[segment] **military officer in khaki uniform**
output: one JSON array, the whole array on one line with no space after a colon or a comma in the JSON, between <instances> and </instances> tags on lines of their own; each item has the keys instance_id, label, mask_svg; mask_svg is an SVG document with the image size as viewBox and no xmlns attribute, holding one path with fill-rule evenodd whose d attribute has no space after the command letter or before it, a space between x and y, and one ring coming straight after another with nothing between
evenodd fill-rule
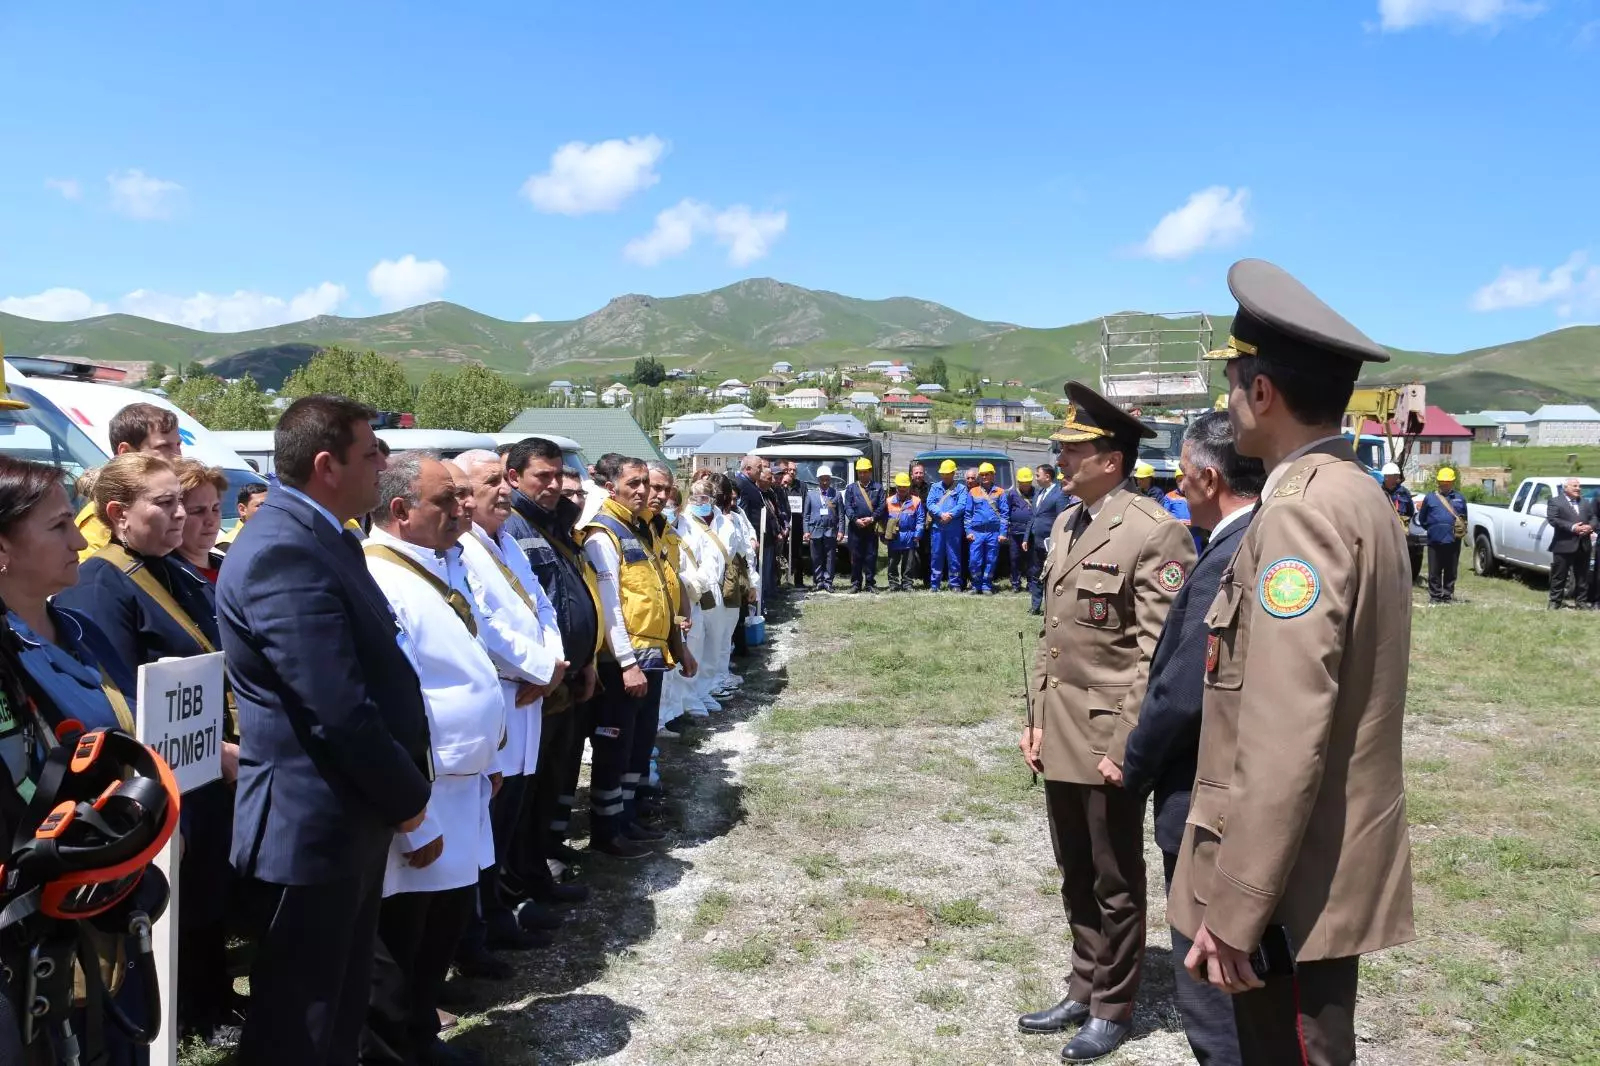
<instances>
[{"instance_id":1,"label":"military officer in khaki uniform","mask_svg":"<svg viewBox=\"0 0 1600 1066\"><path fill-rule=\"evenodd\" d=\"M1148 683L1148 668L1169 608L1196 558L1191 535L1159 503L1125 488L1141 439L1155 433L1088 388L1070 381L1065 388L1072 403L1057 440L1063 489L1080 499L1056 520L1042 574L1044 627L1032 679L1041 716L1024 732L1020 746L1028 765L1045 776L1048 817L1073 939L1072 971L1066 997L1055 1006L1021 1017L1018 1025L1027 1032L1055 1032L1081 1025L1061 1055L1066 1062L1085 1062L1111 1054L1128 1036L1145 940L1146 879L1143 851L1143 801L1120 788L1123 753Z\"/></svg>"},{"instance_id":2,"label":"military officer in khaki uniform","mask_svg":"<svg viewBox=\"0 0 1600 1066\"><path fill-rule=\"evenodd\" d=\"M1387 361L1388 354L1277 266L1247 259L1231 268L1228 283L1239 305L1228 347L1211 355L1226 360L1229 411L1240 453L1261 458L1269 470L1260 507L1206 617L1210 631L1197 779L1169 902L1170 923L1195 941L1185 963L1193 975L1232 993L1243 1062L1263 1066L1348 1066L1355 1061L1354 1012L1360 955L1413 939L1412 882L1402 766L1402 727L1410 645L1410 567L1405 536L1383 491L1359 464L1339 425L1362 363Z\"/></svg>"}]
</instances>

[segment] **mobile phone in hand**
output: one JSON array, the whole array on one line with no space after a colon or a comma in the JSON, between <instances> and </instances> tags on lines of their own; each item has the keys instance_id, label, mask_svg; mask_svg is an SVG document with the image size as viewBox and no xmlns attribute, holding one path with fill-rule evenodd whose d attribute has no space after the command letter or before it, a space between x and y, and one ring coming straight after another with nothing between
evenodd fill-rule
<instances>
[{"instance_id":1,"label":"mobile phone in hand","mask_svg":"<svg viewBox=\"0 0 1600 1066\"><path fill-rule=\"evenodd\" d=\"M1295 952L1286 928L1282 925L1269 925L1264 931L1259 945L1250 955L1250 964L1255 975L1263 980L1273 977L1286 977L1295 974Z\"/></svg>"}]
</instances>

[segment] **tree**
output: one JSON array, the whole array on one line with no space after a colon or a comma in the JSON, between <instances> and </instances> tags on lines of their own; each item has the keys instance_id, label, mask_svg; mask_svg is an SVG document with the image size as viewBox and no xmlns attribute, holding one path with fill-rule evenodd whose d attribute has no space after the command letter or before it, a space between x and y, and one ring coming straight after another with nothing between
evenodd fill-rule
<instances>
[{"instance_id":1,"label":"tree","mask_svg":"<svg viewBox=\"0 0 1600 1066\"><path fill-rule=\"evenodd\" d=\"M221 379L211 375L195 374L183 378L172 386L168 393L168 399L203 425L210 428L214 419L214 411L227 386Z\"/></svg>"},{"instance_id":2,"label":"tree","mask_svg":"<svg viewBox=\"0 0 1600 1066\"><path fill-rule=\"evenodd\" d=\"M926 380L940 385L947 389L949 388L949 375L946 363L942 356L935 356L928 367Z\"/></svg>"},{"instance_id":3,"label":"tree","mask_svg":"<svg viewBox=\"0 0 1600 1066\"><path fill-rule=\"evenodd\" d=\"M342 395L382 411L404 412L412 409L415 393L398 361L378 354L374 351L358 352L337 345L323 350L289 376L282 390L285 395L294 398L323 393Z\"/></svg>"},{"instance_id":4,"label":"tree","mask_svg":"<svg viewBox=\"0 0 1600 1066\"><path fill-rule=\"evenodd\" d=\"M749 392L749 406L756 411L762 410L768 406L770 401L770 396L767 389L757 385Z\"/></svg>"},{"instance_id":5,"label":"tree","mask_svg":"<svg viewBox=\"0 0 1600 1066\"><path fill-rule=\"evenodd\" d=\"M666 380L666 369L660 361L649 355L636 359L631 379L632 385L659 386Z\"/></svg>"},{"instance_id":6,"label":"tree","mask_svg":"<svg viewBox=\"0 0 1600 1066\"><path fill-rule=\"evenodd\" d=\"M142 386L147 389L160 387L169 373L168 369L164 363L154 362L149 365L146 377Z\"/></svg>"},{"instance_id":7,"label":"tree","mask_svg":"<svg viewBox=\"0 0 1600 1066\"><path fill-rule=\"evenodd\" d=\"M434 371L427 378L418 393L414 409L417 428L448 429L487 433L500 431L526 407L522 391L500 374L475 363L466 365L456 372Z\"/></svg>"},{"instance_id":8,"label":"tree","mask_svg":"<svg viewBox=\"0 0 1600 1066\"><path fill-rule=\"evenodd\" d=\"M268 399L249 374L240 379L226 385L214 405L210 421L203 422L208 428L218 430L263 430L272 428L276 421L276 415Z\"/></svg>"},{"instance_id":9,"label":"tree","mask_svg":"<svg viewBox=\"0 0 1600 1066\"><path fill-rule=\"evenodd\" d=\"M648 386L638 386L633 391L632 414L638 425L648 433L652 433L659 429L663 421L667 408L667 398L660 389Z\"/></svg>"}]
</instances>

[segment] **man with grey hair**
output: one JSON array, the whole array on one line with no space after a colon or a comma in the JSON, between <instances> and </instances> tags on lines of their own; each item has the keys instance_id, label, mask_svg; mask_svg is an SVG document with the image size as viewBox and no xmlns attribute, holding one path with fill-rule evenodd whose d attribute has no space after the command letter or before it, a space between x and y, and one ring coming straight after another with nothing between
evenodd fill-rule
<instances>
[{"instance_id":1,"label":"man with grey hair","mask_svg":"<svg viewBox=\"0 0 1600 1066\"><path fill-rule=\"evenodd\" d=\"M1194 527L1211 531L1208 543L1170 610L1152 659L1149 685L1137 724L1128 739L1123 769L1123 787L1135 794L1154 791L1155 838L1163 856L1167 886L1170 890L1195 778L1208 647L1207 609L1218 592L1221 577L1246 531L1266 476L1262 461L1238 454L1227 412L1207 412L1189 426L1182 445L1180 486ZM1176 998L1190 1044L1199 1062L1212 1066L1228 1066L1241 1062L1231 1000L1223 991L1195 981L1180 963L1193 945L1180 931L1172 930Z\"/></svg>"},{"instance_id":2,"label":"man with grey hair","mask_svg":"<svg viewBox=\"0 0 1600 1066\"><path fill-rule=\"evenodd\" d=\"M509 976L509 966L487 953L491 950L523 950L550 942L547 931L559 927L561 919L532 901L518 901L501 883L538 765L545 694L563 682L566 665L555 610L508 527L512 492L499 455L477 448L462 453L449 462L459 493L471 493L472 507L463 509L463 520L472 523L459 543L478 614L484 620L478 635L498 671L506 718L505 742L498 751L497 766L504 784L489 806L497 862L480 875L478 912L462 939L455 964L467 976Z\"/></svg>"},{"instance_id":3,"label":"man with grey hair","mask_svg":"<svg viewBox=\"0 0 1600 1066\"><path fill-rule=\"evenodd\" d=\"M407 452L393 456L379 478L379 503L371 514L373 529L363 548L369 572L394 611L401 646L418 674L429 725L434 777L431 800L421 827L397 834L389 855L379 919L379 943L361 1058L363 1062L431 1062L460 1057L440 1050L437 994L475 904L481 871L496 862L488 804L501 783L496 760L505 729L505 712L498 672L477 635L486 622L473 606L473 594L458 542L471 524L474 496L460 491L447 466L431 453Z\"/></svg>"},{"instance_id":4,"label":"man with grey hair","mask_svg":"<svg viewBox=\"0 0 1600 1066\"><path fill-rule=\"evenodd\" d=\"M1590 536L1594 531L1592 505L1583 501L1581 481L1576 477L1569 477L1564 482L1561 491L1547 505L1548 520L1552 528L1549 606L1551 610L1561 609L1567 596L1571 596L1578 608L1593 607L1587 601Z\"/></svg>"}]
</instances>

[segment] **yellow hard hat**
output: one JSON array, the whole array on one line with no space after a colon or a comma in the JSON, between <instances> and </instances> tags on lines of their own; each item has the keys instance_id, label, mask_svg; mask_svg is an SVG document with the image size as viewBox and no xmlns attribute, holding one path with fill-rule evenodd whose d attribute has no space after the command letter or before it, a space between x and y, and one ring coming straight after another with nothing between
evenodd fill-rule
<instances>
[{"instance_id":1,"label":"yellow hard hat","mask_svg":"<svg viewBox=\"0 0 1600 1066\"><path fill-rule=\"evenodd\" d=\"M940 464L938 471L941 474L954 474L957 470L957 463L952 459L945 459Z\"/></svg>"},{"instance_id":2,"label":"yellow hard hat","mask_svg":"<svg viewBox=\"0 0 1600 1066\"><path fill-rule=\"evenodd\" d=\"M1436 481L1442 483L1447 482L1454 483L1457 478L1456 471L1452 468L1446 466L1439 469L1436 475Z\"/></svg>"},{"instance_id":3,"label":"yellow hard hat","mask_svg":"<svg viewBox=\"0 0 1600 1066\"><path fill-rule=\"evenodd\" d=\"M1138 462L1134 469L1134 476L1137 478L1144 478L1153 477L1155 472L1153 467L1149 463L1143 462Z\"/></svg>"},{"instance_id":4,"label":"yellow hard hat","mask_svg":"<svg viewBox=\"0 0 1600 1066\"><path fill-rule=\"evenodd\" d=\"M1032 470L1024 465L1018 471L1016 475L1016 481L1019 483L1031 483L1034 479Z\"/></svg>"},{"instance_id":5,"label":"yellow hard hat","mask_svg":"<svg viewBox=\"0 0 1600 1066\"><path fill-rule=\"evenodd\" d=\"M856 460L854 467L856 471L871 470L873 465L870 459L862 457Z\"/></svg>"},{"instance_id":6,"label":"yellow hard hat","mask_svg":"<svg viewBox=\"0 0 1600 1066\"><path fill-rule=\"evenodd\" d=\"M909 474L903 472L895 475L894 480L895 487L910 487L911 483Z\"/></svg>"},{"instance_id":7,"label":"yellow hard hat","mask_svg":"<svg viewBox=\"0 0 1600 1066\"><path fill-rule=\"evenodd\" d=\"M980 464L978 471L981 474L987 473L991 474L995 473L995 468L992 463L987 461Z\"/></svg>"}]
</instances>

